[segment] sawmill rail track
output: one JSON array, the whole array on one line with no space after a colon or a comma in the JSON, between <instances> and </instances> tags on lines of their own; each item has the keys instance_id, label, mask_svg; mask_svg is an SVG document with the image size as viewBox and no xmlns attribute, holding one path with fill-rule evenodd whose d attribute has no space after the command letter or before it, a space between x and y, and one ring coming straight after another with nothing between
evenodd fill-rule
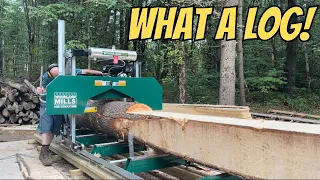
<instances>
[{"instance_id":1,"label":"sawmill rail track","mask_svg":"<svg viewBox=\"0 0 320 180\"><path fill-rule=\"evenodd\" d=\"M152 171L135 173L135 175L144 179L149 179L158 180L162 179L165 180L194 179L200 180L221 179L241 179L221 171L196 164L187 167L183 165L175 166L170 167ZM127 179L100 164L95 162L90 159L75 153L71 152L69 148L59 143L59 140L55 140L50 147L51 150L64 159L81 170L89 176L94 179ZM117 155L106 156L99 159L106 160L112 162L120 168L124 168L124 159L128 158L129 154L115 154ZM41 143L41 136L37 134L34 134L34 137L37 142ZM143 156L143 153L139 152L135 152L135 156Z\"/></svg>"}]
</instances>

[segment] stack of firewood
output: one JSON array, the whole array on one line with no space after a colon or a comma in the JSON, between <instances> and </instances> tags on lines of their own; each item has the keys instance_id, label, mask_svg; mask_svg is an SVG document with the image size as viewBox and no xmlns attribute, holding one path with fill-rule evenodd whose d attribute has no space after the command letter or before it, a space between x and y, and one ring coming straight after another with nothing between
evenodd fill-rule
<instances>
[{"instance_id":1,"label":"stack of firewood","mask_svg":"<svg viewBox=\"0 0 320 180\"><path fill-rule=\"evenodd\" d=\"M0 124L37 124L39 121L39 102L40 104L39 96L30 88L26 84L13 82L9 80L0 81Z\"/></svg>"}]
</instances>

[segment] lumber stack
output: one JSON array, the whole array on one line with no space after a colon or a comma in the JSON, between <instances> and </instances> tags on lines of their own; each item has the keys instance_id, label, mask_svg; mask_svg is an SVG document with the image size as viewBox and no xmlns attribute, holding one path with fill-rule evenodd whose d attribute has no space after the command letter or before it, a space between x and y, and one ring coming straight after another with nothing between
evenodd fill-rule
<instances>
[{"instance_id":1,"label":"lumber stack","mask_svg":"<svg viewBox=\"0 0 320 180\"><path fill-rule=\"evenodd\" d=\"M37 124L39 121L39 104L40 102L38 96L24 84L20 83L13 82L9 80L0 82L0 124Z\"/></svg>"},{"instance_id":2,"label":"lumber stack","mask_svg":"<svg viewBox=\"0 0 320 180\"><path fill-rule=\"evenodd\" d=\"M90 105L98 107L98 113L81 115L77 116L77 122L81 123L81 127L88 127L112 136L117 135L119 136L126 135L130 132L134 135L135 140L145 143L154 148L179 157L233 174L246 178L263 179L320 179L320 138L319 125L291 123L287 122L256 120L250 120L242 118L235 118L193 114L158 111L151 111L147 108L136 108L136 103L114 102L106 102L90 101Z\"/></svg>"}]
</instances>

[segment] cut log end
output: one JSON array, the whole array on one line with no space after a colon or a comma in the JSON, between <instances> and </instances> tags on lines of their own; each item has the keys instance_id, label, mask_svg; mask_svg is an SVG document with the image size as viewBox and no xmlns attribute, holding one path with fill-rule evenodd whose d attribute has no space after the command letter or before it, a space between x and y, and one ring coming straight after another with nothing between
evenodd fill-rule
<instances>
[{"instance_id":1,"label":"cut log end","mask_svg":"<svg viewBox=\"0 0 320 180\"><path fill-rule=\"evenodd\" d=\"M127 113L137 112L141 112L152 111L152 109L148 106L144 104L135 104L131 106L130 106L126 112Z\"/></svg>"}]
</instances>

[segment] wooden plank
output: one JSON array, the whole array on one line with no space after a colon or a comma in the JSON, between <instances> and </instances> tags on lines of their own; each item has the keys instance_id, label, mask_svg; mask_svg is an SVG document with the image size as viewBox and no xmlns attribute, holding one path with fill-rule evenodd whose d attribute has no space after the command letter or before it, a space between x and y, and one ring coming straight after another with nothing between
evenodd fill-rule
<instances>
[{"instance_id":1,"label":"wooden plank","mask_svg":"<svg viewBox=\"0 0 320 180\"><path fill-rule=\"evenodd\" d=\"M20 124L0 124L0 127L4 127L13 126L20 126Z\"/></svg>"},{"instance_id":2,"label":"wooden plank","mask_svg":"<svg viewBox=\"0 0 320 180\"><path fill-rule=\"evenodd\" d=\"M270 113L274 113L281 114L290 115L297 116L303 118L307 117L310 118L319 119L320 121L320 116L316 115L307 114L295 112L291 112L287 111L275 110L271 109L267 112Z\"/></svg>"},{"instance_id":3,"label":"wooden plank","mask_svg":"<svg viewBox=\"0 0 320 180\"><path fill-rule=\"evenodd\" d=\"M123 179L122 177L111 171L104 168L102 168L93 164L88 160L84 158L78 156L54 143L51 143L50 148L51 150L60 156L67 161L83 171L83 172L94 179ZM34 134L35 139L40 143L41 143L41 136L37 134Z\"/></svg>"},{"instance_id":4,"label":"wooden plank","mask_svg":"<svg viewBox=\"0 0 320 180\"><path fill-rule=\"evenodd\" d=\"M131 132L137 140L144 142L155 148L163 150L167 153L182 157L189 160L230 173L249 178L274 179L320 179L320 171L320 136L319 125L309 124L300 124L276 121L250 120L234 118L194 115L164 112L137 112L132 116L115 118L113 122L113 127L119 134Z\"/></svg>"},{"instance_id":5,"label":"wooden plank","mask_svg":"<svg viewBox=\"0 0 320 180\"><path fill-rule=\"evenodd\" d=\"M215 105L195 104L176 104L164 103L163 106L163 112L172 112L189 114L200 115L218 116L225 117L231 117L248 119L252 119L252 117L250 113L250 108L246 106L233 106Z\"/></svg>"},{"instance_id":6,"label":"wooden plank","mask_svg":"<svg viewBox=\"0 0 320 180\"><path fill-rule=\"evenodd\" d=\"M264 117L278 119L288 120L300 122L311 123L316 124L320 124L320 120L307 119L303 118L293 117L286 116L274 115L270 114L256 113L252 113L252 115L260 117Z\"/></svg>"}]
</instances>

